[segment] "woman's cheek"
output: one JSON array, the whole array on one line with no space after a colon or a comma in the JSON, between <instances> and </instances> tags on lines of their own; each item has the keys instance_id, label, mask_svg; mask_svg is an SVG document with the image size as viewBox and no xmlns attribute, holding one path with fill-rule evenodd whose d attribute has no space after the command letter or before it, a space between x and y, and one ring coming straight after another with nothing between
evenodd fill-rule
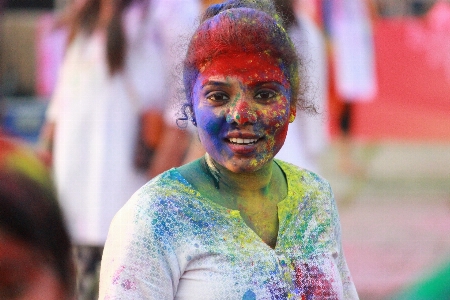
<instances>
[{"instance_id":1,"label":"woman's cheek","mask_svg":"<svg viewBox=\"0 0 450 300\"><path fill-rule=\"evenodd\" d=\"M265 108L258 111L258 119L263 121L264 126L267 134L273 134L277 131L287 123L288 123L288 111L283 107L278 107L273 108Z\"/></svg>"},{"instance_id":2,"label":"woman's cheek","mask_svg":"<svg viewBox=\"0 0 450 300\"><path fill-rule=\"evenodd\" d=\"M202 143L206 149L210 149L212 147L216 148L220 147L221 139L221 134L222 124L224 121L223 113L219 112L214 113L213 111L204 109L206 110L199 109L197 115L197 120L199 132L202 132L201 137Z\"/></svg>"},{"instance_id":3,"label":"woman's cheek","mask_svg":"<svg viewBox=\"0 0 450 300\"><path fill-rule=\"evenodd\" d=\"M281 148L285 141L287 135L289 124L289 122L285 122L279 129L278 134L277 133L274 137L275 141L274 141L277 146L278 144L278 148L277 151Z\"/></svg>"},{"instance_id":4,"label":"woman's cheek","mask_svg":"<svg viewBox=\"0 0 450 300\"><path fill-rule=\"evenodd\" d=\"M275 109L271 109L261 110L261 114L265 114L260 118L267 121L264 125L268 142L265 149L267 153L273 153L274 151L278 152L284 143L287 133L289 123L288 118L289 118L287 110L281 107Z\"/></svg>"}]
</instances>

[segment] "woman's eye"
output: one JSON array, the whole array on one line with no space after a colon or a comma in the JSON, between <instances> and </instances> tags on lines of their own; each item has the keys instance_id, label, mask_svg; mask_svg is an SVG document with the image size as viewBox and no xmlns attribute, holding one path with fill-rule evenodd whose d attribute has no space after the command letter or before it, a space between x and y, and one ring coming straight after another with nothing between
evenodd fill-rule
<instances>
[{"instance_id":1,"label":"woman's eye","mask_svg":"<svg viewBox=\"0 0 450 300\"><path fill-rule=\"evenodd\" d=\"M206 99L207 99L214 102L222 102L228 100L229 100L229 98L227 94L220 92L214 92L206 95Z\"/></svg>"},{"instance_id":2,"label":"woman's eye","mask_svg":"<svg viewBox=\"0 0 450 300\"><path fill-rule=\"evenodd\" d=\"M255 99L266 100L271 99L275 97L276 97L277 93L275 91L271 90L263 90L258 92L257 92L255 96Z\"/></svg>"}]
</instances>

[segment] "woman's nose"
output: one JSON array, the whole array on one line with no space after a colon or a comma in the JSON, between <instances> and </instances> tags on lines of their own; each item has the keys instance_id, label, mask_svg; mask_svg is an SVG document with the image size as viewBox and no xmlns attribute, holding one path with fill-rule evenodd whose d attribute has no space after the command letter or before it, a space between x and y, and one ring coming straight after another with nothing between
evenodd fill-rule
<instances>
[{"instance_id":1,"label":"woman's nose","mask_svg":"<svg viewBox=\"0 0 450 300\"><path fill-rule=\"evenodd\" d=\"M236 122L237 124L241 125L249 123L255 123L257 119L257 115L255 109L251 107L251 106L247 101L243 100L239 100L236 104L231 107L229 112L227 116L227 122L230 123Z\"/></svg>"}]
</instances>

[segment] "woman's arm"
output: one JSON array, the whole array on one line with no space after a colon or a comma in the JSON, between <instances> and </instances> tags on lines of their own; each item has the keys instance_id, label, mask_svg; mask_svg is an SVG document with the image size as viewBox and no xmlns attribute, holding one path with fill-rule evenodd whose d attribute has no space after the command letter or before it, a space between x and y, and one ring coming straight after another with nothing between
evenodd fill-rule
<instances>
[{"instance_id":1,"label":"woman's arm","mask_svg":"<svg viewBox=\"0 0 450 300\"><path fill-rule=\"evenodd\" d=\"M190 133L186 130L178 128L176 125L171 125L165 124L162 134L162 136L158 144L147 174L150 179L173 167L177 167L181 165L186 154L190 140Z\"/></svg>"},{"instance_id":2,"label":"woman's arm","mask_svg":"<svg viewBox=\"0 0 450 300\"><path fill-rule=\"evenodd\" d=\"M155 238L154 227L149 216L151 212L135 205L136 198L132 198L116 215L111 224L103 254L101 266L99 299L117 299L124 300L153 299L157 300L174 299L179 276L179 269L177 260L169 245L161 245L159 240Z\"/></svg>"},{"instance_id":3,"label":"woman's arm","mask_svg":"<svg viewBox=\"0 0 450 300\"><path fill-rule=\"evenodd\" d=\"M335 241L337 245L338 251L338 255L336 259L337 265L340 275L343 289L344 299L353 300L359 299L357 292L350 273L344 254L342 244L341 232L341 228L339 216L337 206L330 186L331 196L332 196L331 209L332 215L331 215L334 226L334 235Z\"/></svg>"},{"instance_id":4,"label":"woman's arm","mask_svg":"<svg viewBox=\"0 0 450 300\"><path fill-rule=\"evenodd\" d=\"M46 166L51 167L52 165L53 144L55 129L55 122L48 121L44 123L40 132L39 139L36 149L36 153L41 160L43 161Z\"/></svg>"}]
</instances>

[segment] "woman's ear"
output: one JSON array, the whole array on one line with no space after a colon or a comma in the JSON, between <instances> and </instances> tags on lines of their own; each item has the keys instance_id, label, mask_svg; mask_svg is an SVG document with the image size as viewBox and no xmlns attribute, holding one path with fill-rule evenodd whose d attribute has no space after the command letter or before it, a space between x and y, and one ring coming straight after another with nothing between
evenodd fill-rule
<instances>
[{"instance_id":1,"label":"woman's ear","mask_svg":"<svg viewBox=\"0 0 450 300\"><path fill-rule=\"evenodd\" d=\"M197 123L194 110L193 105L191 102L187 107L188 112L186 112L188 116L189 119L194 126L197 127Z\"/></svg>"},{"instance_id":2,"label":"woman's ear","mask_svg":"<svg viewBox=\"0 0 450 300\"><path fill-rule=\"evenodd\" d=\"M192 105L190 109L191 114L191 118L190 119L192 124L196 127L197 127L197 123L195 114Z\"/></svg>"},{"instance_id":3,"label":"woman's ear","mask_svg":"<svg viewBox=\"0 0 450 300\"><path fill-rule=\"evenodd\" d=\"M297 110L296 106L291 106L290 108L289 119L289 123L291 123L295 120L296 116L296 112Z\"/></svg>"}]
</instances>

